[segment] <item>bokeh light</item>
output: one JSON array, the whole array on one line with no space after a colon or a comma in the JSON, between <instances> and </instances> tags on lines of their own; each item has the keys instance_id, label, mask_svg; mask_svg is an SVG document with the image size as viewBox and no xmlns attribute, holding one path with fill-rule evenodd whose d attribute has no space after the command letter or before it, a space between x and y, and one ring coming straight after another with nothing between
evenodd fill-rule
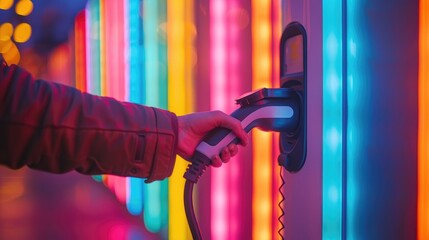
<instances>
[{"instance_id":1,"label":"bokeh light","mask_svg":"<svg viewBox=\"0 0 429 240\"><path fill-rule=\"evenodd\" d=\"M31 0L20 0L16 5L15 10L16 14L23 16L28 16L33 10L33 4Z\"/></svg>"},{"instance_id":2,"label":"bokeh light","mask_svg":"<svg viewBox=\"0 0 429 240\"><path fill-rule=\"evenodd\" d=\"M13 3L13 0L0 0L0 9L5 10L6 10L10 9Z\"/></svg>"},{"instance_id":3,"label":"bokeh light","mask_svg":"<svg viewBox=\"0 0 429 240\"><path fill-rule=\"evenodd\" d=\"M20 59L20 54L18 49L16 45L11 41L10 40L6 47L4 47L5 51L3 52L2 53L4 59L9 65L14 64L18 64Z\"/></svg>"},{"instance_id":4,"label":"bokeh light","mask_svg":"<svg viewBox=\"0 0 429 240\"><path fill-rule=\"evenodd\" d=\"M6 41L10 39L13 33L13 25L11 23L7 22L0 25L0 41Z\"/></svg>"},{"instance_id":5,"label":"bokeh light","mask_svg":"<svg viewBox=\"0 0 429 240\"><path fill-rule=\"evenodd\" d=\"M17 24L14 34L14 40L19 43L23 43L27 41L30 37L31 36L32 30L31 26L27 23L22 23L18 25Z\"/></svg>"}]
</instances>

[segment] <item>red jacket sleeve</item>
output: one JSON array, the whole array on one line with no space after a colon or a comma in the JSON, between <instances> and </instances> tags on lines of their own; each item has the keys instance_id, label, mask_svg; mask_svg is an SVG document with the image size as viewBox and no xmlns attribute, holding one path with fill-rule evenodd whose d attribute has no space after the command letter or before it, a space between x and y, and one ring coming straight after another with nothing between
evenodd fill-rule
<instances>
[{"instance_id":1,"label":"red jacket sleeve","mask_svg":"<svg viewBox=\"0 0 429 240\"><path fill-rule=\"evenodd\" d=\"M41 80L34 80L30 74L15 65L9 67L3 62L0 67L0 163L14 169L20 168L26 165L32 168L57 173L61 173L74 170L84 174L110 174L122 176L131 176L147 178L147 182L163 179L171 175L175 162L177 139L177 118L173 113L163 110L130 103L120 102L112 98L96 96L81 92L74 88Z\"/></svg>"}]
</instances>

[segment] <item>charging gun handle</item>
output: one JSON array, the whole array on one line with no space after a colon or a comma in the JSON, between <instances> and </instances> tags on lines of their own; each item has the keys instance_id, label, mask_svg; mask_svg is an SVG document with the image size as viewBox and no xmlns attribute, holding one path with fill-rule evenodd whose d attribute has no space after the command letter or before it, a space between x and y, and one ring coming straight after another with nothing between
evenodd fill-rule
<instances>
[{"instance_id":1,"label":"charging gun handle","mask_svg":"<svg viewBox=\"0 0 429 240\"><path fill-rule=\"evenodd\" d=\"M211 164L211 160L215 155L220 153L223 148L231 143L239 143L239 139L233 134L231 130L223 128L217 128L209 133L197 147L193 156L192 160L192 164L189 164L188 168L184 176L187 180L197 183L199 178L205 171L206 167Z\"/></svg>"},{"instance_id":2,"label":"charging gun handle","mask_svg":"<svg viewBox=\"0 0 429 240\"><path fill-rule=\"evenodd\" d=\"M230 115L241 122L243 129L248 132L255 127L258 127L264 130L277 130L274 126L280 126L281 129L293 128L296 124L295 121L291 121L291 119L294 115L294 111L291 106L286 106L282 103L249 106L239 108ZM232 143L239 143L239 140L231 130L224 128L216 128L207 135L197 147L194 155L192 161L184 176L187 179L195 183L204 172L206 167L209 166L212 158L220 153L222 149ZM277 120L276 124L272 123ZM281 120L281 124L277 122Z\"/></svg>"}]
</instances>

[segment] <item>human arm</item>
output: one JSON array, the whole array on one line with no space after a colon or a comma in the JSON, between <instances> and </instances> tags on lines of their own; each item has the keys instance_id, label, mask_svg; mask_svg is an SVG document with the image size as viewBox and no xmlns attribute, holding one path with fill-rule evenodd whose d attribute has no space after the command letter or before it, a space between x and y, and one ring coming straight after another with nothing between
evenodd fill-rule
<instances>
[{"instance_id":1,"label":"human arm","mask_svg":"<svg viewBox=\"0 0 429 240\"><path fill-rule=\"evenodd\" d=\"M175 161L177 141L177 118L173 113L159 109L147 107L136 104L120 102L108 97L100 97L81 92L76 89L62 85L40 80L35 80L24 70L14 65L9 67L2 64L0 71L0 163L14 169L22 167L26 165L32 168L57 173L61 173L75 170L84 174L111 174L123 176L132 176L146 178L150 181L162 179L171 175Z\"/></svg>"},{"instance_id":2,"label":"human arm","mask_svg":"<svg viewBox=\"0 0 429 240\"><path fill-rule=\"evenodd\" d=\"M209 112L189 114L177 118L175 114L164 110L131 103L120 102L114 99L83 93L74 88L41 80L34 80L30 74L18 67L0 64L0 164L16 169L24 166L55 173L61 173L75 170L84 174L109 174L147 178L149 182L162 179L171 175L175 162L176 153L188 160L201 138L214 128L223 127L231 128L244 143L246 135L237 120L223 113L217 112ZM237 145L231 144L212 160L213 166L220 166L222 162L226 162L237 153Z\"/></svg>"}]
</instances>

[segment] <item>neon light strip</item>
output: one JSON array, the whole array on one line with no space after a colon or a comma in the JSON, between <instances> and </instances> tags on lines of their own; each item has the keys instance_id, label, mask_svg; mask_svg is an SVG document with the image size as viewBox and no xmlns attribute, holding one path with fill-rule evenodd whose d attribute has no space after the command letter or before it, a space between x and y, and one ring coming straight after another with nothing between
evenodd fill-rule
<instances>
[{"instance_id":1,"label":"neon light strip","mask_svg":"<svg viewBox=\"0 0 429 240\"><path fill-rule=\"evenodd\" d=\"M107 85L106 78L106 46L105 17L105 6L106 0L99 0L99 29L100 33L99 42L100 50L99 54L100 58L100 93L102 96L106 96L106 83Z\"/></svg>"},{"instance_id":2,"label":"neon light strip","mask_svg":"<svg viewBox=\"0 0 429 240\"><path fill-rule=\"evenodd\" d=\"M123 99L126 101L130 101L130 96L129 92L130 80L130 39L129 40L130 34L130 28L133 28L130 26L129 19L130 18L129 11L130 13L129 6L129 1L133 1L131 0L123 0L123 7L122 11L123 21L122 27L123 35L123 43L124 45L122 50L123 52L123 86Z\"/></svg>"},{"instance_id":3,"label":"neon light strip","mask_svg":"<svg viewBox=\"0 0 429 240\"><path fill-rule=\"evenodd\" d=\"M322 23L323 35L322 39L323 43L323 141L322 152L323 158L322 203L322 239L341 239L342 235L342 152L343 148L342 143L342 118L343 114L342 109L342 30L342 0L324 0L322 4L323 24Z\"/></svg>"},{"instance_id":4,"label":"neon light strip","mask_svg":"<svg viewBox=\"0 0 429 240\"><path fill-rule=\"evenodd\" d=\"M227 60L226 56L227 52L226 31L227 30L226 15L227 10L226 1L218 0L212 0L210 3L210 49L210 97L210 106L212 110L226 110L226 101L227 97L226 92L227 68ZM227 186L228 182L226 169L222 169L221 171L211 171L211 238L215 240L228 239L228 228L230 225L230 220L227 215L227 198L228 200Z\"/></svg>"},{"instance_id":5,"label":"neon light strip","mask_svg":"<svg viewBox=\"0 0 429 240\"><path fill-rule=\"evenodd\" d=\"M128 5L124 9L126 12L127 18L125 18L128 22L126 29L128 29L128 33L124 36L128 36L128 40L129 48L125 48L128 52L129 59L128 62L128 76L125 78L128 79L128 85L125 89L129 89L129 95L128 100L135 103L143 104L144 93L144 79L142 71L143 67L143 30L141 27L142 20L140 16L140 8L141 10L140 0L129 0L124 2ZM134 215L142 214L144 205L143 203L144 195L143 191L144 185L143 180L139 178L127 178L126 185L127 198L126 205L129 212Z\"/></svg>"},{"instance_id":6,"label":"neon light strip","mask_svg":"<svg viewBox=\"0 0 429 240\"><path fill-rule=\"evenodd\" d=\"M160 104L161 99L167 97L165 93L161 95L160 86L159 51L159 46L158 29L159 25L158 18L158 0L147 0L143 2L143 14L144 18L143 22L144 36L145 60L145 78L149 80L145 82L145 104L150 106L161 107ZM157 181L148 185L144 185L144 220L145 225L150 232L159 232L162 226L161 217L162 212L161 199L161 182Z\"/></svg>"},{"instance_id":7,"label":"neon light strip","mask_svg":"<svg viewBox=\"0 0 429 240\"><path fill-rule=\"evenodd\" d=\"M87 54L88 58L87 65L87 91L93 94L99 95L101 94L100 79L100 43L99 45L100 37L100 16L99 1L94 0L88 1L87 8L87 14L88 18L86 30L87 41Z\"/></svg>"},{"instance_id":8,"label":"neon light strip","mask_svg":"<svg viewBox=\"0 0 429 240\"><path fill-rule=\"evenodd\" d=\"M124 67L124 49L125 45L124 38L124 8L123 1L106 1L104 5L104 11L103 15L104 17L103 26L105 24L103 40L104 38L105 66L105 77L106 81L105 92L106 95L122 101L125 100Z\"/></svg>"},{"instance_id":9,"label":"neon light strip","mask_svg":"<svg viewBox=\"0 0 429 240\"><path fill-rule=\"evenodd\" d=\"M240 17L244 10L239 6L243 4L238 0L229 0L228 3L229 14L228 15L228 33L227 42L228 62L226 63L228 67L228 89L229 97L228 99L230 108L225 112L230 113L237 107L232 105L233 103L232 99L236 98L242 94L239 90L243 80L241 76L240 69L242 62L241 55L243 51L245 51L240 40L241 31L240 30ZM242 221L240 217L242 216L242 202L245 201L240 193L243 176L242 165L249 159L244 159L239 152L221 171L227 170L228 178L228 185L227 189L228 193L228 203L229 207L228 211L229 227L229 239L237 239L244 238L240 232L240 228Z\"/></svg>"},{"instance_id":10,"label":"neon light strip","mask_svg":"<svg viewBox=\"0 0 429 240\"><path fill-rule=\"evenodd\" d=\"M429 0L420 0L419 13L419 126L418 149L418 231L418 239L420 240L429 239L429 190L429 110L429 68L428 70L429 62Z\"/></svg>"},{"instance_id":11,"label":"neon light strip","mask_svg":"<svg viewBox=\"0 0 429 240\"><path fill-rule=\"evenodd\" d=\"M100 6L102 19L100 19L102 35L100 43L102 51L101 50L102 68L102 94L123 101L125 93L124 74L124 58L123 49L125 45L124 40L124 18L123 1L103 1ZM126 179L123 177L109 175L107 178L108 185L115 194L118 200L122 203L126 203Z\"/></svg>"},{"instance_id":12,"label":"neon light strip","mask_svg":"<svg viewBox=\"0 0 429 240\"><path fill-rule=\"evenodd\" d=\"M259 131L253 131L253 199L252 205L253 217L252 221L253 225L252 233L254 239L270 239L272 235L272 194L271 190L272 182L272 134ZM272 49L271 16L271 1L253 0L252 3L252 65L253 70L252 75L252 88L256 89L264 87L270 87L272 79L272 58L271 53Z\"/></svg>"},{"instance_id":13,"label":"neon light strip","mask_svg":"<svg viewBox=\"0 0 429 240\"><path fill-rule=\"evenodd\" d=\"M86 12L87 11L83 10L76 16L74 33L75 31L75 45L74 43L75 49L75 87L82 91L86 91L86 63L87 65L86 56L86 17Z\"/></svg>"},{"instance_id":14,"label":"neon light strip","mask_svg":"<svg viewBox=\"0 0 429 240\"><path fill-rule=\"evenodd\" d=\"M99 54L100 58L100 95L105 96L106 96L106 87L107 83L106 78L106 43L105 20L105 8L106 0L98 0L99 4L99 22L98 24L100 33L99 42L100 50ZM103 175L103 183L113 192L115 192L115 185L114 176L110 175Z\"/></svg>"},{"instance_id":15,"label":"neon light strip","mask_svg":"<svg viewBox=\"0 0 429 240\"><path fill-rule=\"evenodd\" d=\"M97 0L88 1L85 11L87 18L85 31L86 39L86 54L87 58L86 63L86 79L89 79L86 82L86 91L93 94L100 95L101 91L100 90L100 49L99 40L100 36L99 25L100 18L99 3ZM94 175L93 179L100 182L103 181L103 175Z\"/></svg>"},{"instance_id":16,"label":"neon light strip","mask_svg":"<svg viewBox=\"0 0 429 240\"><path fill-rule=\"evenodd\" d=\"M167 9L167 0L158 0L158 26L157 30L158 34L158 57L159 71L158 80L159 90L158 107L165 109L168 109L168 92L167 57L167 39L166 35ZM168 180L163 180L160 185L160 207L161 211L160 215L161 227L165 229L168 225L169 206L168 203L169 196L168 195ZM164 231L161 237L166 239L168 233Z\"/></svg>"},{"instance_id":17,"label":"neon light strip","mask_svg":"<svg viewBox=\"0 0 429 240\"><path fill-rule=\"evenodd\" d=\"M145 104L152 106L159 106L159 88L158 81L159 77L158 48L158 9L156 0L147 0L143 2L143 13L144 19L143 23L144 33L145 59L145 77L149 80L145 82L146 86L146 93Z\"/></svg>"},{"instance_id":18,"label":"neon light strip","mask_svg":"<svg viewBox=\"0 0 429 240\"><path fill-rule=\"evenodd\" d=\"M129 2L128 16L129 26L129 43L130 47L129 52L129 89L130 101L137 103L143 104L145 97L144 88L145 84L144 71L144 59L143 36L142 19L140 14L141 8L141 0L128 0Z\"/></svg>"},{"instance_id":19,"label":"neon light strip","mask_svg":"<svg viewBox=\"0 0 429 240\"><path fill-rule=\"evenodd\" d=\"M169 96L168 105L168 109L179 115L183 115L193 110L186 102L186 95L188 91L185 86L186 67L185 40L185 11L191 14L193 10L187 9L188 5L188 1L175 0L167 1L167 29L168 35L167 39L168 43L168 92ZM186 169L186 161L178 157L173 173L169 180L169 239L190 239L191 237L184 210L183 194L184 184L183 174Z\"/></svg>"},{"instance_id":20,"label":"neon light strip","mask_svg":"<svg viewBox=\"0 0 429 240\"><path fill-rule=\"evenodd\" d=\"M346 210L347 217L346 224L347 222L346 233L347 239L352 240L359 236L359 229L356 229L356 213L362 209L357 208L357 204L359 193L359 179L356 170L360 159L356 156L360 156L359 152L364 148L362 136L360 133L362 128L361 114L362 102L362 95L364 90L362 85L365 81L362 77L362 62L358 61L364 58L359 54L364 53L363 47L357 44L362 43L361 38L363 32L358 30L362 28L358 27L361 21L358 18L357 13L362 12L359 8L362 3L358 1L348 1L347 4L347 117L347 175L347 206Z\"/></svg>"},{"instance_id":21,"label":"neon light strip","mask_svg":"<svg viewBox=\"0 0 429 240\"><path fill-rule=\"evenodd\" d=\"M194 0L186 0L185 3L184 21L185 25L184 31L185 40L184 38L185 58L185 87L187 91L185 95L186 106L193 106L195 100L194 95L194 88L193 90L194 82L194 71L193 71L196 61L195 57L196 53L196 50L194 45L196 33L196 27L194 23Z\"/></svg>"}]
</instances>

